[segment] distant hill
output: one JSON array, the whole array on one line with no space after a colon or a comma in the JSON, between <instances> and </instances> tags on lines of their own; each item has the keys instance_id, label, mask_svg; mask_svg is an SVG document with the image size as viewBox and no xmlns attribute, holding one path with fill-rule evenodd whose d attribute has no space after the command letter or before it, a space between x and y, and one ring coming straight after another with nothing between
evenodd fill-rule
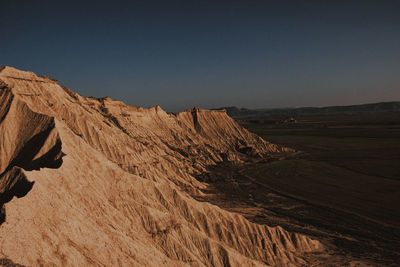
<instances>
[{"instance_id":1,"label":"distant hill","mask_svg":"<svg viewBox=\"0 0 400 267\"><path fill-rule=\"evenodd\" d=\"M362 115L381 113L400 113L400 102L381 102L379 103L375 103L358 105L342 106L314 107L288 108L264 109L250 109L234 107L223 107L217 109L225 109L228 115L234 118L241 119L258 117L271 118L303 117L304 116L320 116L343 115Z\"/></svg>"}]
</instances>

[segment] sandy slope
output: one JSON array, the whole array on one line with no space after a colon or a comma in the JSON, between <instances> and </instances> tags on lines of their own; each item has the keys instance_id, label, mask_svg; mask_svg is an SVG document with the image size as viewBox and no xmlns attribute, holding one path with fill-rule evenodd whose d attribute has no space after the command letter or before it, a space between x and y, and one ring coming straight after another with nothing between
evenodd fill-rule
<instances>
[{"instance_id":1,"label":"sandy slope","mask_svg":"<svg viewBox=\"0 0 400 267\"><path fill-rule=\"evenodd\" d=\"M303 260L304 253L323 250L321 243L304 236L288 232L279 227L274 228L252 223L238 214L230 213L208 203L195 201L191 196L200 194L207 185L196 180L193 176L205 172L207 166L226 160L238 163L271 155L286 150L267 142L243 129L222 111L190 110L176 114L168 114L159 107L145 109L132 107L111 99L84 98L46 77L39 77L32 73L5 67L0 72L0 198L5 207L2 214L6 221L0 226L0 257L25 265L88 266L133 266L181 266L256 266L263 265L296 266L308 263Z\"/></svg>"}]
</instances>

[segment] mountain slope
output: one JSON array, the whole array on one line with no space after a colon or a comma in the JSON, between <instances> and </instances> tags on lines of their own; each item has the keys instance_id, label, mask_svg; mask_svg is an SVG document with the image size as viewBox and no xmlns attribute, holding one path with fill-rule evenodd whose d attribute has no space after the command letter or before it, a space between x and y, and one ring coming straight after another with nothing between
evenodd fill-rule
<instances>
[{"instance_id":1,"label":"mountain slope","mask_svg":"<svg viewBox=\"0 0 400 267\"><path fill-rule=\"evenodd\" d=\"M207 185L196 180L193 176L206 172L208 166L224 161L240 163L266 157L289 150L269 143L242 128L222 111L210 111L195 109L176 114L168 114L158 107L147 109L131 107L109 98L98 99L82 97L47 77L39 77L32 73L6 67L0 70L0 189L3 222L0 227L0 257L25 265L51 265L106 266L115 265L156 266L261 266L265 264L287 266L305 264L304 253L323 250L319 242L298 234L289 233L281 228L254 224L237 214L230 213L208 203L195 201L192 196L200 194Z\"/></svg>"}]
</instances>

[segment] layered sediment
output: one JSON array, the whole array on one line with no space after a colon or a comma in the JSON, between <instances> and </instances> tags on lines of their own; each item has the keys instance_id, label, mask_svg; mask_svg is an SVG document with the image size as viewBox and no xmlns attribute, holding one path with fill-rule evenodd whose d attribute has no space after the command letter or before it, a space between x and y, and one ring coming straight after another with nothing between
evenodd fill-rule
<instances>
[{"instance_id":1,"label":"layered sediment","mask_svg":"<svg viewBox=\"0 0 400 267\"><path fill-rule=\"evenodd\" d=\"M323 250L323 246L317 241L296 233L290 233L281 228L251 223L239 214L228 212L208 203L195 200L208 185L194 178L206 172L208 167L224 161L240 164L249 161L264 159L289 150L267 142L242 128L223 111L209 111L196 108L173 114L167 113L157 106L147 109L132 107L110 98L99 99L81 96L51 79L8 67L0 69L0 194L2 209L0 231L0 257L22 265L127 266L264 266L298 266L307 263L303 256L307 253Z\"/></svg>"}]
</instances>

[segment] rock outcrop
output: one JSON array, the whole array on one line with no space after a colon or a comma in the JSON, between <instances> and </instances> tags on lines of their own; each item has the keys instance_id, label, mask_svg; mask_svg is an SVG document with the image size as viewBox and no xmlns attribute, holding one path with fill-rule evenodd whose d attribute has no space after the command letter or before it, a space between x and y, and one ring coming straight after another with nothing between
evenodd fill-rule
<instances>
[{"instance_id":1,"label":"rock outcrop","mask_svg":"<svg viewBox=\"0 0 400 267\"><path fill-rule=\"evenodd\" d=\"M207 167L223 161L239 163L267 157L287 150L264 140L242 128L223 111L209 111L196 108L170 115L157 106L147 109L133 107L109 98L102 99L83 97L60 85L54 80L5 66L0 72L0 197L2 209L0 231L0 258L25 265L89 266L265 266L298 266L306 263L303 256L307 253L322 250L323 246L317 241L302 235L287 232L283 228L253 224L240 215L225 211L206 202L196 201L192 196L201 194L208 185L193 178L207 171Z\"/></svg>"}]
</instances>

